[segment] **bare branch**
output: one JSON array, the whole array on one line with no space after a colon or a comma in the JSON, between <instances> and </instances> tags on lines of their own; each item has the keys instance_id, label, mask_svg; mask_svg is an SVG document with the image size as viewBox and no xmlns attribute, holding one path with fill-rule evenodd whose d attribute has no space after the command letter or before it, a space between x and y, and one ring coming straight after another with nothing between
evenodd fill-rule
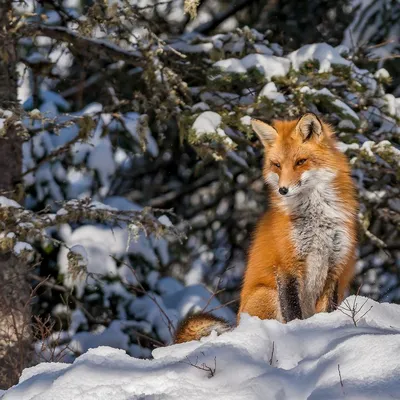
<instances>
[{"instance_id":1,"label":"bare branch","mask_svg":"<svg viewBox=\"0 0 400 400\"><path fill-rule=\"evenodd\" d=\"M135 270L130 264L123 262L122 263L122 264L128 267L136 279L136 280L138 284L138 288L132 285L130 287L135 291L145 295L149 297L153 303L157 306L161 313L164 318L165 318L164 323L166 323L168 329L172 339L173 338L175 337L175 329L174 325L169 317L161 306L157 300L157 298L148 292L141 283L137 275ZM117 260L114 256L109 256L116 260L120 262L120 260Z\"/></svg>"},{"instance_id":2,"label":"bare branch","mask_svg":"<svg viewBox=\"0 0 400 400\"><path fill-rule=\"evenodd\" d=\"M190 357L186 357L187 361L180 361L183 363L191 366L197 369L208 372L208 377L210 378L214 376L216 372L216 357L214 357L214 366L213 368L209 366L205 363L203 363L200 365L198 365L198 357L196 358L196 362L194 363L188 358Z\"/></svg>"},{"instance_id":3,"label":"bare branch","mask_svg":"<svg viewBox=\"0 0 400 400\"><path fill-rule=\"evenodd\" d=\"M354 298L353 304L350 304L349 300L347 299L343 301L342 305L336 308L345 315L352 319L354 326L357 327L358 322L374 307L372 306L359 317L357 319L357 316L363 309L365 305L368 301L369 300L368 298L364 301L360 307L358 306L357 301L358 295L361 288L361 286L360 286Z\"/></svg>"}]
</instances>

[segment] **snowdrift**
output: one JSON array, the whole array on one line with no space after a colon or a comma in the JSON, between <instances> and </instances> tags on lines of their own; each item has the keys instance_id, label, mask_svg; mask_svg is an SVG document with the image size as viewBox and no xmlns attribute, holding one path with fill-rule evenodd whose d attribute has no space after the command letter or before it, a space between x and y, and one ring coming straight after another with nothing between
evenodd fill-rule
<instances>
[{"instance_id":1,"label":"snowdrift","mask_svg":"<svg viewBox=\"0 0 400 400\"><path fill-rule=\"evenodd\" d=\"M342 309L330 314L320 314L303 321L294 321L285 325L273 320L262 320L244 315L239 327L218 337L214 333L200 341L160 348L153 351L154 360L137 359L129 356L122 350L105 347L91 349L72 364L55 363L43 364L24 370L18 385L4 393L2 400L79 400L109 399L116 400L149 399L269 399L286 400L319 399L323 400L336 399L400 399L400 306L392 304L380 304L364 298L352 296L348 298ZM351 317L353 307L357 315Z\"/></svg>"}]
</instances>

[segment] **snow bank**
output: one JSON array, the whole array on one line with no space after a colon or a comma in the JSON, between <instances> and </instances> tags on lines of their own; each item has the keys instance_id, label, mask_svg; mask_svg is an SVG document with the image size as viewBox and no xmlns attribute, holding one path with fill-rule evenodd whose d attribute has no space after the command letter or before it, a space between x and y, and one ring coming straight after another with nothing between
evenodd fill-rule
<instances>
[{"instance_id":1,"label":"snow bank","mask_svg":"<svg viewBox=\"0 0 400 400\"><path fill-rule=\"evenodd\" d=\"M19 384L4 393L3 400L111 399L115 400L130 399L278 399L314 399L381 399L398 398L400 391L400 305L380 304L368 299L359 317L372 306L371 310L354 325L353 320L339 311L329 314L319 314L305 321L294 321L286 325L273 320L264 321L244 315L239 327L218 337L214 334L200 341L160 348L153 351L154 360L142 360L130 357L122 350L103 347L89 350L72 364L43 364L24 370ZM359 296L356 303L359 310L365 300ZM352 305L356 298L350 297L348 302Z\"/></svg>"}]
</instances>

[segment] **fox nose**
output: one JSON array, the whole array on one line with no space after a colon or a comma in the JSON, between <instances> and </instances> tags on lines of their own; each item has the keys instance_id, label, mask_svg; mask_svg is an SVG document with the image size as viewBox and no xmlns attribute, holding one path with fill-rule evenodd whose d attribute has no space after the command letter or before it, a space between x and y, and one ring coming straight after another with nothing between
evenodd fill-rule
<instances>
[{"instance_id":1,"label":"fox nose","mask_svg":"<svg viewBox=\"0 0 400 400\"><path fill-rule=\"evenodd\" d=\"M279 189L279 193L282 195L286 195L288 193L289 189L286 187L280 187Z\"/></svg>"}]
</instances>

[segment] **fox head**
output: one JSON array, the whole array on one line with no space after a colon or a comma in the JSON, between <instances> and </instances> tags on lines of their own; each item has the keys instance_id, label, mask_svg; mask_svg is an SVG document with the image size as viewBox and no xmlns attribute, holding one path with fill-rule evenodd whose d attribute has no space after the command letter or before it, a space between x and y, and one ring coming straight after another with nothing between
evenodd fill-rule
<instances>
[{"instance_id":1,"label":"fox head","mask_svg":"<svg viewBox=\"0 0 400 400\"><path fill-rule=\"evenodd\" d=\"M324 123L315 115L311 113L307 113L297 120L291 121L274 121L272 126L254 118L251 122L254 130L265 147L264 178L274 192L285 201L307 192L318 186L323 190L324 186L333 180L337 171L347 169L343 154L337 149L333 133L328 125Z\"/></svg>"}]
</instances>

